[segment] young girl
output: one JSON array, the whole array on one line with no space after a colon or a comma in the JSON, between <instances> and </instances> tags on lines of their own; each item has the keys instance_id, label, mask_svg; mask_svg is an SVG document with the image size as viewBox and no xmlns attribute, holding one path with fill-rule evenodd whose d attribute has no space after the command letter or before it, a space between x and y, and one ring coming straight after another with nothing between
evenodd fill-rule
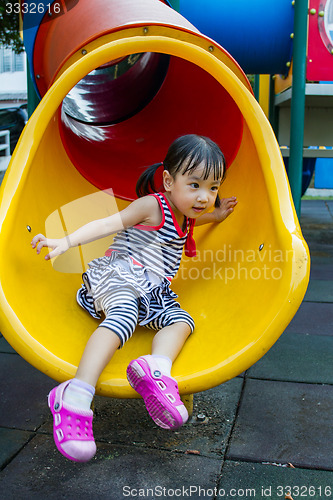
<instances>
[{"instance_id":1,"label":"young girl","mask_svg":"<svg viewBox=\"0 0 333 500\"><path fill-rule=\"evenodd\" d=\"M190 315L175 301L176 295L170 288L170 283L179 268L183 247L187 255L194 256L193 226L210 222L221 222L231 214L237 202L234 197L219 201L218 190L225 175L225 160L220 148L210 139L195 135L187 135L179 138L171 145L163 163L153 165L142 174L137 183L138 198L118 214L88 223L68 236L61 239L48 239L40 234L33 238L32 245L40 253L43 247L52 248L51 252L45 256L46 261L60 255L70 248L116 233L114 241L103 257L96 259L89 263L89 268L83 275L83 284L77 295L77 302L95 318L106 316L88 341L74 379L64 382L50 392L48 403L54 419L54 437L57 448L66 457L74 461L85 462L95 456L96 448L92 430L93 413L90 407L98 378L115 353L131 336L138 324L157 330L152 346L152 355L146 355L130 362L126 372L129 383L143 398L148 412L156 424L167 429L174 429L184 424L188 418L188 413L179 396L177 382L171 375L171 366L194 327L194 322ZM163 192L155 193L154 176L158 168L163 168ZM207 212L214 206L214 211Z\"/></svg>"}]
</instances>

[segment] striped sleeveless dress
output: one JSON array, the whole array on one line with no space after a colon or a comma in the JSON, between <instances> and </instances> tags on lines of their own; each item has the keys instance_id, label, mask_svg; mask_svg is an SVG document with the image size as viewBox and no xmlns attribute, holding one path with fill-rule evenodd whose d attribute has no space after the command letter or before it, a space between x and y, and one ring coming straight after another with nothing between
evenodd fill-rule
<instances>
[{"instance_id":1,"label":"striped sleeveless dress","mask_svg":"<svg viewBox=\"0 0 333 500\"><path fill-rule=\"evenodd\" d=\"M84 284L78 292L77 297L78 303L95 318L101 318L103 299L109 294L121 289L130 288L139 300L141 305L139 320L139 325L147 325L164 310L177 304L174 299L178 297L170 288L171 280L177 273L185 244L189 243L185 248L189 247L187 255L194 255L193 250L194 241L192 235L194 220L186 218L186 227L184 232L180 227L166 197L161 193L151 194L157 199L162 213L162 222L157 226L137 225L118 232L115 237L113 242L103 257L95 259L88 264L89 268L82 276Z\"/></svg>"}]
</instances>

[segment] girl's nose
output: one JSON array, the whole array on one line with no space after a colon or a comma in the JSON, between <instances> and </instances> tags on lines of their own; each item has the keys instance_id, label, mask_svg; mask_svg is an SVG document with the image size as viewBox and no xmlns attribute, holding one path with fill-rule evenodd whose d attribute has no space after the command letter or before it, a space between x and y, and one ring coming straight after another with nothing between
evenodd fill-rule
<instances>
[{"instance_id":1,"label":"girl's nose","mask_svg":"<svg viewBox=\"0 0 333 500\"><path fill-rule=\"evenodd\" d=\"M199 192L197 197L198 201L203 202L207 202L208 200L208 195L205 191L201 191Z\"/></svg>"}]
</instances>

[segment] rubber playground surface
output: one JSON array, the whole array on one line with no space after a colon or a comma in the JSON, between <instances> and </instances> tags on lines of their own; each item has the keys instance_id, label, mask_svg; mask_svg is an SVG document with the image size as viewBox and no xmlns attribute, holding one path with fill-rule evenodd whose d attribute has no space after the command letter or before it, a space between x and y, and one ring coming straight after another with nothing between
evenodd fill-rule
<instances>
[{"instance_id":1,"label":"rubber playground surface","mask_svg":"<svg viewBox=\"0 0 333 500\"><path fill-rule=\"evenodd\" d=\"M7 343L4 337L0 339L1 406L0 419L0 498L13 499L77 499L81 494L91 499L152 498L284 498L333 498L333 428L331 422L333 404L333 201L305 200L302 204L301 227L311 253L311 271L309 287L298 312L281 337L265 356L243 374L217 387L195 395L193 418L178 432L169 432L158 428L148 418L142 400L124 400L95 397L94 431L97 444L97 456L87 464L74 464L60 455L53 444L51 415L48 410L46 397L55 382L24 361Z\"/></svg>"}]
</instances>

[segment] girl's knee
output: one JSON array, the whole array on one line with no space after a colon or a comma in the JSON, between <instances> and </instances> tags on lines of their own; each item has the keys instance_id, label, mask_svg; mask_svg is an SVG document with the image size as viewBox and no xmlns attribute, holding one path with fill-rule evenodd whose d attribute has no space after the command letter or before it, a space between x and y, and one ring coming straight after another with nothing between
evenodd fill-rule
<instances>
[{"instance_id":1,"label":"girl's knee","mask_svg":"<svg viewBox=\"0 0 333 500\"><path fill-rule=\"evenodd\" d=\"M194 331L195 325L193 318L185 311L181 310L182 311L177 311L177 314L172 314L166 318L165 325L166 326L179 325L180 328L184 334L185 336L186 332L188 337Z\"/></svg>"},{"instance_id":2,"label":"girl's knee","mask_svg":"<svg viewBox=\"0 0 333 500\"><path fill-rule=\"evenodd\" d=\"M185 311L182 310L178 317L178 321L181 322L188 327L189 331L189 335L194 332L195 324L193 319L190 315L190 314Z\"/></svg>"},{"instance_id":3,"label":"girl's knee","mask_svg":"<svg viewBox=\"0 0 333 500\"><path fill-rule=\"evenodd\" d=\"M99 326L107 329L111 331L120 338L120 344L119 348L121 348L131 337L136 327L136 321L125 317L107 316L103 322Z\"/></svg>"}]
</instances>

